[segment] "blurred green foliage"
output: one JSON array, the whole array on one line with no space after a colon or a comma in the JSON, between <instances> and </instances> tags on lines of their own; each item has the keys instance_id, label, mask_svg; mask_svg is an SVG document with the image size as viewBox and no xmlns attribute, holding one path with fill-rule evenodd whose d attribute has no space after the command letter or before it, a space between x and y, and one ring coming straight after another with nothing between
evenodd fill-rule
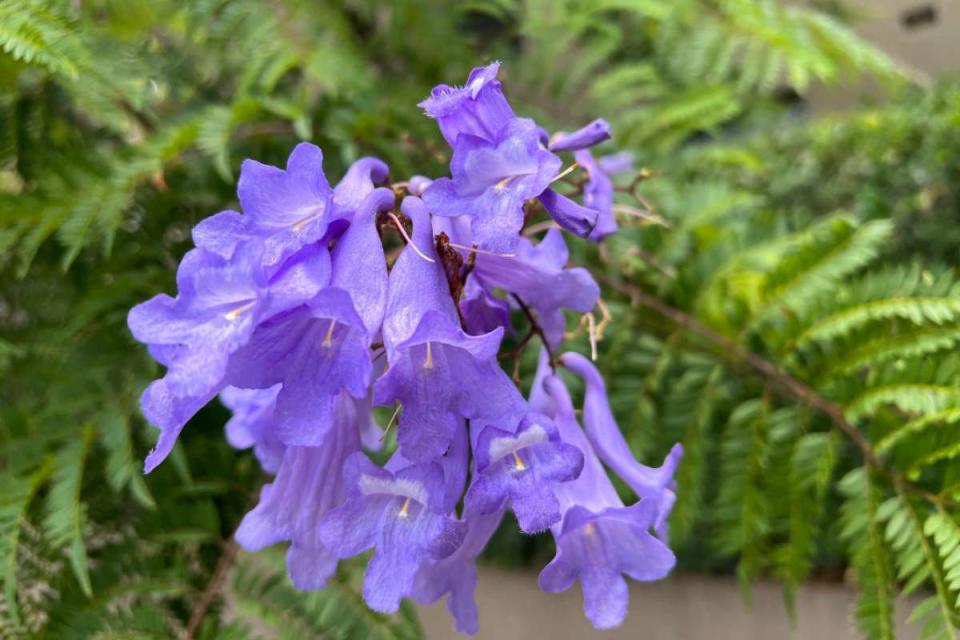
<instances>
[{"instance_id":1,"label":"blurred green foliage","mask_svg":"<svg viewBox=\"0 0 960 640\"><path fill-rule=\"evenodd\" d=\"M211 405L192 422L168 463L144 479L139 468L153 436L138 414L135 399L157 368L125 330L127 309L173 284L173 271L197 220L233 205L235 173L244 156L278 164L301 138L321 144L332 180L359 155L380 155L400 180L415 172L444 173L447 153L433 125L415 106L435 83L461 80L472 66L500 57L513 104L552 127L572 128L599 114L614 122L617 146L631 149L657 175L639 188L669 226L628 224L602 251L574 242L573 254L602 277L612 317L599 350L617 414L639 458L653 463L674 440L685 445L672 533L683 567L737 573L745 584L765 573L783 581L787 600L812 573L849 570L860 592L857 625L870 638L892 638L893 597L917 589L929 596L915 612L926 637L955 637L960 586L960 446L959 294L955 264L959 226L960 90L947 85L926 91L910 86L910 75L851 34L839 2L780 3L769 0L495 0L458 3L277 0L0 0L0 415L0 637L97 638L246 637L416 637L421 634L410 609L392 619L366 612L356 592L357 566L347 563L332 588L309 596L292 591L274 554L232 556L230 537L264 481L251 455L228 448L221 433L227 412ZM867 72L901 96L887 108L811 123L796 118L793 100L816 82L843 82ZM540 562L550 551L549 536L525 537L505 528L490 550L503 563ZM588 349L581 331L570 348Z\"/></svg>"}]
</instances>

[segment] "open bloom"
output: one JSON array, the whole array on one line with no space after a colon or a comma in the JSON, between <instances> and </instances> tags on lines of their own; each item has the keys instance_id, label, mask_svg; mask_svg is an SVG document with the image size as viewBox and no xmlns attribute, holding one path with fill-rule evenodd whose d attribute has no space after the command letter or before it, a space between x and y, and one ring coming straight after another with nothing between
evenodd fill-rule
<instances>
[{"instance_id":1,"label":"open bloom","mask_svg":"<svg viewBox=\"0 0 960 640\"><path fill-rule=\"evenodd\" d=\"M546 592L564 591L577 581L581 583L586 617L598 628L618 626L626 615L629 594L624 576L640 581L658 580L668 574L675 564L674 555L662 540L650 533L658 515L658 502L647 498L628 508L622 502L588 439L577 423L573 404L563 381L547 372L542 360L531 402L536 408L553 414L561 438L580 449L584 456L583 468L576 480L557 485L555 492L563 513L562 521L551 528L557 545L557 555L540 574L540 585Z\"/></svg>"},{"instance_id":2,"label":"open bloom","mask_svg":"<svg viewBox=\"0 0 960 640\"><path fill-rule=\"evenodd\" d=\"M482 514L499 512L509 502L523 531L533 533L544 530L560 520L559 504L554 494L554 485L577 478L583 465L583 454L575 447L560 441L556 428L548 418L529 413L512 433L489 425L481 431L474 448L476 459L476 476L466 497L467 508Z\"/></svg>"},{"instance_id":3,"label":"open bloom","mask_svg":"<svg viewBox=\"0 0 960 640\"><path fill-rule=\"evenodd\" d=\"M408 465L393 472L375 465L361 452L347 459L344 470L344 483L348 498L343 504L325 515L318 530L320 539L336 557L347 558L371 548L376 549L367 569L364 584L364 598L372 609L385 612L397 611L401 598L411 594L417 572L424 563L439 560L452 554L461 543L466 532L465 525L448 514L445 505L444 473L442 467L435 462Z\"/></svg>"}]
</instances>

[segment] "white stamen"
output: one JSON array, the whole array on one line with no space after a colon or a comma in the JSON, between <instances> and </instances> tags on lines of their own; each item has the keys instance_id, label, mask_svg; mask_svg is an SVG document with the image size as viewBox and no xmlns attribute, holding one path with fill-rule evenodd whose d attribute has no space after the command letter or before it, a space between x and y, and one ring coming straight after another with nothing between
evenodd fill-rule
<instances>
[{"instance_id":1,"label":"white stamen","mask_svg":"<svg viewBox=\"0 0 960 640\"><path fill-rule=\"evenodd\" d=\"M595 362L597 359L597 328L595 319L592 312L587 314L588 324L589 329L588 331L591 350L591 360Z\"/></svg>"},{"instance_id":2,"label":"white stamen","mask_svg":"<svg viewBox=\"0 0 960 640\"><path fill-rule=\"evenodd\" d=\"M386 438L402 408L402 405L398 403L386 426L380 439L381 442Z\"/></svg>"},{"instance_id":3,"label":"white stamen","mask_svg":"<svg viewBox=\"0 0 960 640\"><path fill-rule=\"evenodd\" d=\"M452 247L476 253L500 257L505 257L510 258L517 257L518 254L514 253L499 253L481 249L475 246L468 246L451 242L446 243Z\"/></svg>"},{"instance_id":4,"label":"white stamen","mask_svg":"<svg viewBox=\"0 0 960 640\"><path fill-rule=\"evenodd\" d=\"M392 212L388 212L388 216L392 219L402 236L410 247L413 249L415 253L428 262L434 263L435 261L420 250L407 233L402 223L396 215Z\"/></svg>"},{"instance_id":5,"label":"white stamen","mask_svg":"<svg viewBox=\"0 0 960 640\"><path fill-rule=\"evenodd\" d=\"M571 166L565 169L555 177L553 178L551 182L555 182L562 179L573 172L580 167L579 163L574 162Z\"/></svg>"},{"instance_id":6,"label":"white stamen","mask_svg":"<svg viewBox=\"0 0 960 640\"><path fill-rule=\"evenodd\" d=\"M336 325L336 320L331 319L328 329L324 338L322 342L322 346L327 347L331 347L332 345L333 332Z\"/></svg>"}]
</instances>

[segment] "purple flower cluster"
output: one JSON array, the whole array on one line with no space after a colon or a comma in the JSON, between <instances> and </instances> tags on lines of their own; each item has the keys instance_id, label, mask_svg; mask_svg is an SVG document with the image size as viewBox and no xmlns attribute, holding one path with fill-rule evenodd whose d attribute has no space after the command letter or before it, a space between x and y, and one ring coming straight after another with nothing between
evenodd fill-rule
<instances>
[{"instance_id":1,"label":"purple flower cluster","mask_svg":"<svg viewBox=\"0 0 960 640\"><path fill-rule=\"evenodd\" d=\"M588 148L609 138L609 126L600 119L573 133L550 136L532 120L516 116L503 94L495 64L473 70L464 87L438 86L421 105L452 147L451 176L432 180L419 176L386 189L388 166L373 157L356 161L334 188L325 179L320 148L304 143L293 149L285 170L246 160L237 187L242 212L224 211L201 222L192 230L195 245L178 266L176 298L160 294L130 311L129 328L168 371L142 395L143 413L161 434L145 465L148 473L166 458L187 421L216 395L233 413L226 434L233 447L252 448L263 469L274 476L235 535L249 551L286 541L290 576L298 589L322 589L340 560L372 550L362 593L371 609L393 613L405 596L428 603L444 597L461 633L477 631L476 560L509 508L526 534L551 530L558 552L539 577L542 589L559 592L580 581L587 617L600 629L620 624L627 612L626 576L641 581L662 579L675 564L666 542L666 520L673 503L673 473L681 453L678 445L659 469L636 462L611 414L602 377L590 361L575 353L551 357L564 338L565 310L588 313L597 302L600 288L585 269L567 266L568 252L560 229L552 227L537 243L521 234L528 213L541 207L559 227L596 242L614 231L612 173L623 169L623 158L594 159ZM528 400L497 363L504 333L511 330L511 309L527 313L545 344ZM364 453L379 448L384 433L374 420L373 406L397 406L397 449L381 468ZM584 174L582 204L550 188L561 176L564 152L572 152ZM581 423L557 366L580 378L586 388ZM382 236L392 223L407 242L389 267ZM630 486L640 501L625 506L607 475L604 464Z\"/></svg>"}]
</instances>

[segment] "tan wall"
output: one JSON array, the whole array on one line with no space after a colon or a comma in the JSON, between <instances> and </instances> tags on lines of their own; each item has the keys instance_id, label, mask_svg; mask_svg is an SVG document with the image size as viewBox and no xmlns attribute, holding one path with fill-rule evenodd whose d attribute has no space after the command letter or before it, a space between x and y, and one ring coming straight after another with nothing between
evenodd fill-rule
<instances>
[{"instance_id":1,"label":"tan wall","mask_svg":"<svg viewBox=\"0 0 960 640\"><path fill-rule=\"evenodd\" d=\"M751 608L746 608L735 580L731 578L678 575L654 584L630 584L630 612L624 626L611 631L600 632L593 629L583 617L580 591L578 585L561 594L545 594L538 589L536 572L528 571L509 571L481 566L477 596L480 613L480 640L576 640L596 638L600 640L854 640L859 637L852 629L849 616L853 602L853 590L839 584L815 582L801 589L797 598L798 626L791 630L784 606L780 587L770 582L762 582L754 589ZM427 640L463 638L455 633L444 603L440 602L421 608L421 619ZM912 640L919 637L916 627L908 629L901 623L897 636L898 640ZM905 621L911 607L900 607L898 618Z\"/></svg>"},{"instance_id":2,"label":"tan wall","mask_svg":"<svg viewBox=\"0 0 960 640\"><path fill-rule=\"evenodd\" d=\"M886 52L894 59L928 77L951 73L960 74L960 0L847 0L863 18L856 28L860 34ZM828 88L816 87L809 93L808 99L814 114L828 113L851 108L864 98L876 97L879 91L867 83ZM904 17L911 12L923 11L928 8L933 9L936 20L910 28L904 24Z\"/></svg>"}]
</instances>

